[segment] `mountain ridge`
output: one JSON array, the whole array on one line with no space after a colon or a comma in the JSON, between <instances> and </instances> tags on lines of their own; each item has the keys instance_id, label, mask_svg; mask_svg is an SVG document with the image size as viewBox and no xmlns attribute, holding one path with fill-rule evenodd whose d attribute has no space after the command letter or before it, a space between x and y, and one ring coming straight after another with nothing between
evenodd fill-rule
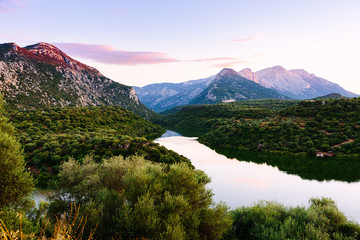
<instances>
[{"instance_id":1,"label":"mountain ridge","mask_svg":"<svg viewBox=\"0 0 360 240\"><path fill-rule=\"evenodd\" d=\"M275 91L264 87L257 83L243 77L238 74L235 70L228 68L224 68L216 75L213 81L209 84L207 88L191 101L190 104L213 104L223 102L229 102L233 101L253 99L274 98L282 99L287 98L279 94Z\"/></svg>"},{"instance_id":2,"label":"mountain ridge","mask_svg":"<svg viewBox=\"0 0 360 240\"><path fill-rule=\"evenodd\" d=\"M138 99L135 91L133 87L124 85L114 81L104 76L96 69L86 65L72 58L55 46L47 43L38 43L21 48L15 43L0 44L0 92L3 93L8 105L26 109L46 107L57 107L74 106L78 107L89 106L112 105L119 105L140 115L149 117L154 114L151 110L146 108Z\"/></svg>"},{"instance_id":3,"label":"mountain ridge","mask_svg":"<svg viewBox=\"0 0 360 240\"><path fill-rule=\"evenodd\" d=\"M287 70L281 66L274 66L254 72L249 68L245 68L238 72L237 74L262 86L275 91L281 95L296 99L310 99L336 92L348 97L355 97L360 95L355 94L344 89L340 86L325 79L317 76L302 69ZM201 79L178 83L159 83L147 85L143 87L135 87L135 88L140 100L144 102L144 104L155 111L160 112L165 111L177 106L187 105L193 103L195 98L203 92L214 80L217 75L210 76L212 77ZM196 87L196 91L192 91L188 89L184 90L184 86L190 83ZM226 69L226 68L219 72L225 71L223 73L228 72L235 76L236 71L232 69ZM201 84L205 79L207 84ZM198 95L194 97L195 93ZM192 95L189 94L191 91Z\"/></svg>"},{"instance_id":4,"label":"mountain ridge","mask_svg":"<svg viewBox=\"0 0 360 240\"><path fill-rule=\"evenodd\" d=\"M248 79L259 83L265 87L273 89L277 91L281 94L286 95L292 98L299 99L309 99L336 92L348 97L353 97L360 96L344 89L340 86L325 79L317 76L315 74L309 73L303 69L298 69L288 70L280 66L275 66L267 68L254 72L248 69L244 69L238 72L243 76L247 76L252 75L253 77Z\"/></svg>"}]
</instances>

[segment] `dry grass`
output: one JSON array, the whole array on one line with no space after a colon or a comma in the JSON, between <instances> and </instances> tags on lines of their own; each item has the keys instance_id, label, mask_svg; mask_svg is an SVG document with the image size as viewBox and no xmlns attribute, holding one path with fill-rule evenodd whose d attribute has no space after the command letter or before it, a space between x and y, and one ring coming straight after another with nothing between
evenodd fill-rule
<instances>
[{"instance_id":1,"label":"dry grass","mask_svg":"<svg viewBox=\"0 0 360 240\"><path fill-rule=\"evenodd\" d=\"M83 239L83 235L85 226L87 221L87 217L79 217L80 206L72 205L71 206L70 214L65 212L57 219L52 236L48 237L45 236L46 227L48 226L46 221L42 227L40 234L36 235L35 233L27 234L23 233L22 228L22 216L23 215L19 214L20 226L18 230L9 230L6 226L4 222L0 219L0 239L3 240L71 240L79 240ZM95 232L94 228L87 239L92 239Z\"/></svg>"}]
</instances>

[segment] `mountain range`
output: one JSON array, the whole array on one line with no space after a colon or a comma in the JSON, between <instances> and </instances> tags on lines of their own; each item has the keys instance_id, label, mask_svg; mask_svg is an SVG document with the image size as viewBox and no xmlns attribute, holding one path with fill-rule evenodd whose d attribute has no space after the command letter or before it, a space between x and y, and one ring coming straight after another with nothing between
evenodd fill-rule
<instances>
[{"instance_id":1,"label":"mountain range","mask_svg":"<svg viewBox=\"0 0 360 240\"><path fill-rule=\"evenodd\" d=\"M226 68L222 70L217 74L206 78L179 83L165 83L151 84L140 88L123 85L104 76L99 71L72 58L53 45L46 43L39 43L22 48L14 43L0 44L0 93L4 95L8 105L24 109L73 106L77 107L84 106L119 105L142 116L149 117L155 113L149 109L161 112L177 106L192 104L212 104L222 102L228 102L240 100L269 98L284 99L290 98L299 99L307 99L314 98L332 93L338 93L346 97L358 96L327 80L316 76L301 69L287 70L280 66L273 67L254 72L250 69L244 69L238 72L232 69Z\"/></svg>"},{"instance_id":2,"label":"mountain range","mask_svg":"<svg viewBox=\"0 0 360 240\"><path fill-rule=\"evenodd\" d=\"M24 109L29 109L45 107L86 106L115 105L119 105L143 116L150 116L153 112L143 105L138 99L134 88L129 86L123 85L108 78L103 75L97 70L71 58L55 46L47 43L39 43L22 48L14 43L0 44L0 91L4 96L8 105Z\"/></svg>"},{"instance_id":3,"label":"mountain range","mask_svg":"<svg viewBox=\"0 0 360 240\"><path fill-rule=\"evenodd\" d=\"M192 104L210 104L222 102L251 99L273 98L282 99L290 98L297 99L309 99L333 93L338 93L347 97L357 97L358 95L344 89L339 85L309 73L302 69L288 70L280 66L275 66L255 72L248 68L242 70L238 72L232 69L226 68L222 70L217 74L208 78L178 83L164 83L152 84L141 87L134 87L140 100L148 107L157 112L161 112L177 106Z\"/></svg>"}]
</instances>

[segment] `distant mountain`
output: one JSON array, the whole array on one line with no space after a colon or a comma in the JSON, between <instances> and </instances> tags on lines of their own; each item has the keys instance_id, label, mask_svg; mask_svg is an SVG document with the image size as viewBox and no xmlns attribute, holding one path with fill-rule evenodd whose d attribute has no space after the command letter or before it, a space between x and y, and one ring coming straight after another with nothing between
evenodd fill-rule
<instances>
[{"instance_id":1,"label":"distant mountain","mask_svg":"<svg viewBox=\"0 0 360 240\"><path fill-rule=\"evenodd\" d=\"M283 99L288 98L278 93L274 90L264 87L257 83L245 78L241 76L237 72L229 68L225 68L216 75L213 81L209 84L207 88L191 101L190 104L213 104L221 102L228 102L240 100L251 99L257 99L272 98Z\"/></svg>"},{"instance_id":2,"label":"distant mountain","mask_svg":"<svg viewBox=\"0 0 360 240\"><path fill-rule=\"evenodd\" d=\"M329 99L342 99L347 98L347 97L340 95L342 94L336 93L333 93L329 94L315 98L313 99L317 100L324 99L324 100Z\"/></svg>"},{"instance_id":3,"label":"distant mountain","mask_svg":"<svg viewBox=\"0 0 360 240\"><path fill-rule=\"evenodd\" d=\"M8 105L26 109L45 107L86 106L111 105L119 105L132 111L144 116L153 114L153 112L145 107L138 99L133 87L128 86L115 82L101 74L98 70L81 63L73 59L56 47L50 44L44 43L40 43L22 48L14 43L0 44L0 93L3 93Z\"/></svg>"},{"instance_id":4,"label":"distant mountain","mask_svg":"<svg viewBox=\"0 0 360 240\"><path fill-rule=\"evenodd\" d=\"M214 76L211 77L197 80L195 80L179 83L162 83L152 84L142 87L135 87L135 90L138 96L140 101L150 108L157 112L161 112L172 108L181 105L187 105L207 87L214 78Z\"/></svg>"},{"instance_id":5,"label":"distant mountain","mask_svg":"<svg viewBox=\"0 0 360 240\"><path fill-rule=\"evenodd\" d=\"M223 101L229 101L245 99L266 98L264 97L275 98L285 98L285 96L296 99L310 99L332 93L338 93L347 97L356 97L357 95L344 89L337 84L309 73L302 69L288 70L280 66L275 66L255 72L248 68L246 68L237 73L231 69L225 69L218 74L207 78L174 84L175 83L161 83L148 85L141 88L135 88L140 100L148 107L158 112L167 110L177 106L192 104L209 103L215 103ZM251 80L252 84L243 79ZM259 88L259 84L264 88Z\"/></svg>"},{"instance_id":6,"label":"distant mountain","mask_svg":"<svg viewBox=\"0 0 360 240\"><path fill-rule=\"evenodd\" d=\"M281 94L297 99L308 99L332 93L339 93L345 96L350 97L354 97L358 95L348 91L344 89L337 84L331 82L325 79L321 78L309 73L302 69L291 70L287 70L280 66L276 66L268 68L255 72L253 72L249 69L244 69L239 72L240 75L260 84L266 88L270 88L275 90Z\"/></svg>"}]
</instances>

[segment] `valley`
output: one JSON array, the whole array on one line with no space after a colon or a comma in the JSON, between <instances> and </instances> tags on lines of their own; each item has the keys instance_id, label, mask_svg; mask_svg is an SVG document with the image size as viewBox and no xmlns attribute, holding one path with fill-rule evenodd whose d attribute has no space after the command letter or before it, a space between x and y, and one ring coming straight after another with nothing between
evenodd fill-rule
<instances>
[{"instance_id":1,"label":"valley","mask_svg":"<svg viewBox=\"0 0 360 240\"><path fill-rule=\"evenodd\" d=\"M241 236L259 236L267 231L251 227L266 224L256 216L276 217L269 227L285 224L292 219L298 219L288 226L296 236L325 234L355 239L360 233L360 226L356 223L360 218L354 193L358 187L360 163L359 158L360 98L336 85L301 70L287 70L278 66L255 72L247 69L237 72L227 67L212 77L176 84L155 84L141 88L126 86L109 79L93 68L73 59L52 44L40 43L22 48L14 43L0 45L0 160L2 195L0 199L0 234L6 235L5 228L25 236L60 234L59 231L70 231L74 225L78 230L67 234L106 239L140 239L145 237L151 239L237 239ZM36 186L36 208L30 198ZM41 228L42 221L49 222L50 230ZM304 228L298 228L304 215L307 220ZM48 203L38 202L44 192ZM287 230L276 229L276 233L288 235ZM72 222L62 221L59 216L67 216ZM24 221L24 225L20 230L16 227ZM179 133L172 133L164 129L171 129ZM333 223L333 215L340 219ZM241 235L233 229L242 229ZM308 228L317 229L309 234ZM332 93L334 89L341 93ZM316 98L304 100L310 96ZM327 228L318 228L319 224ZM326 157L315 157L319 154Z\"/></svg>"}]
</instances>

